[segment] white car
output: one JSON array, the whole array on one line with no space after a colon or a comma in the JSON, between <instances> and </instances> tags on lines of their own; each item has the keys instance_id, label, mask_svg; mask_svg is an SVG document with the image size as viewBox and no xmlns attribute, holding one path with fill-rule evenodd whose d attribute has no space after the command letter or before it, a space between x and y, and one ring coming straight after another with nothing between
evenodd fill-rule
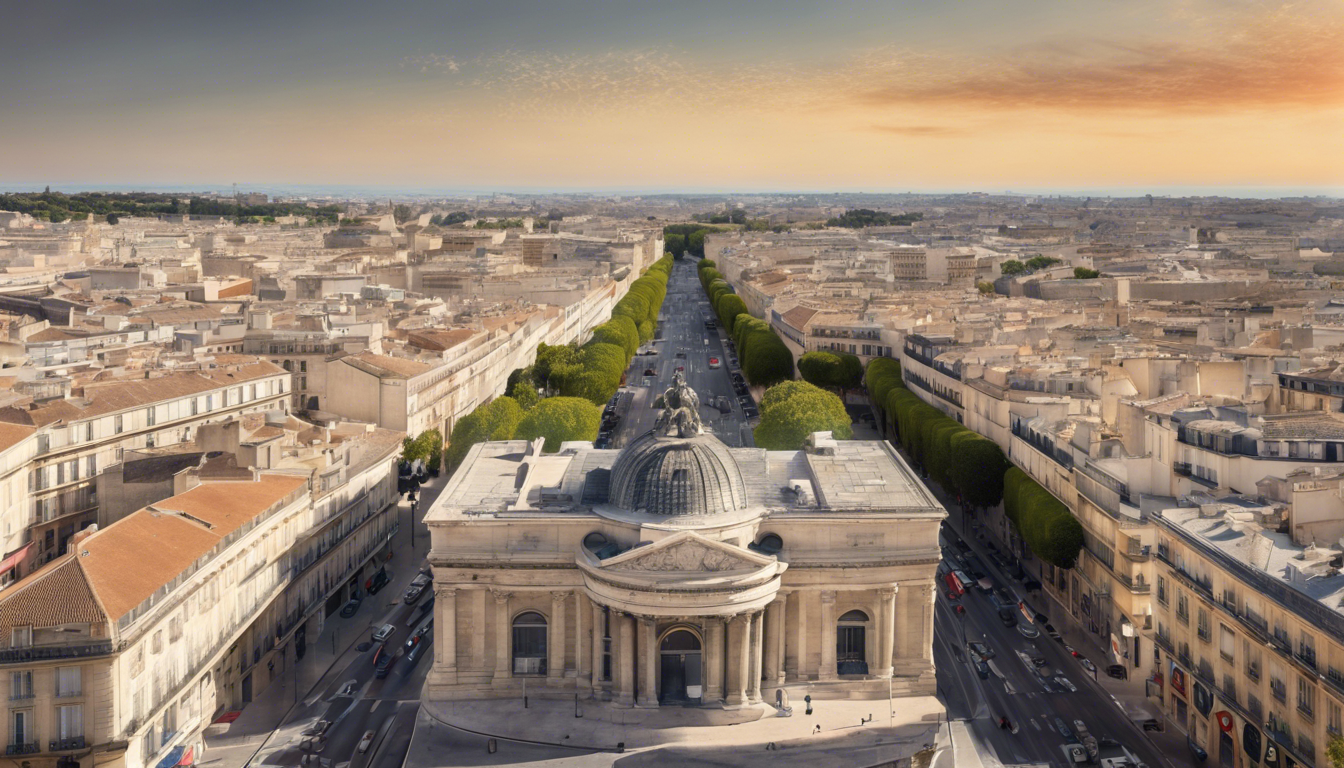
<instances>
[{"instance_id":1,"label":"white car","mask_svg":"<svg viewBox=\"0 0 1344 768\"><path fill-rule=\"evenodd\" d=\"M374 730L367 730L364 734L358 744L357 749L358 753L362 754L367 753L371 746L375 735Z\"/></svg>"}]
</instances>

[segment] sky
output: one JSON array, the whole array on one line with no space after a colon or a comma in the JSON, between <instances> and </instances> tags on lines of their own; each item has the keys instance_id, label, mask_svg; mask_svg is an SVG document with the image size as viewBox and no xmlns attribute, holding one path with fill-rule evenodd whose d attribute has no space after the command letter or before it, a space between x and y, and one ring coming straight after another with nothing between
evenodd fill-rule
<instances>
[{"instance_id":1,"label":"sky","mask_svg":"<svg viewBox=\"0 0 1344 768\"><path fill-rule=\"evenodd\" d=\"M1285 193L1344 193L1344 0L1049 0L678 2L348 2L344 0L265 2L69 2L11 3L0 35L0 190L50 183L55 188L177 184L193 188L348 185L440 190L833 191L1269 190Z\"/></svg>"}]
</instances>

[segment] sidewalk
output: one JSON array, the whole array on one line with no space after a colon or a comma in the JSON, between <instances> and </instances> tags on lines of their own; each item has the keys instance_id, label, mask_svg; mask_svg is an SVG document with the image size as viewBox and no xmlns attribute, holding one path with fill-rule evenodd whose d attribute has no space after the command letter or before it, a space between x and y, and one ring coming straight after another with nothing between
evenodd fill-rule
<instances>
[{"instance_id":1,"label":"sidewalk","mask_svg":"<svg viewBox=\"0 0 1344 768\"><path fill-rule=\"evenodd\" d=\"M243 768L297 707L311 705L321 689L332 682L327 677L346 668L359 654L353 649L359 642L367 640L372 627L384 623L385 618L400 602L400 595L417 573L429 549L429 538L420 522L428 502L417 505L414 552L410 546L409 503L403 500L397 504L401 529L393 537L392 558L385 563L393 577L389 584L372 597L366 596L360 609L352 618L342 618L337 612L328 617L321 633L309 639L305 656L298 664L297 672L287 670L243 708L240 716L231 723L209 725L205 731L206 753L196 762L218 768ZM446 478L440 477L425 485L426 489L442 485ZM294 685L297 676L297 698Z\"/></svg>"}]
</instances>

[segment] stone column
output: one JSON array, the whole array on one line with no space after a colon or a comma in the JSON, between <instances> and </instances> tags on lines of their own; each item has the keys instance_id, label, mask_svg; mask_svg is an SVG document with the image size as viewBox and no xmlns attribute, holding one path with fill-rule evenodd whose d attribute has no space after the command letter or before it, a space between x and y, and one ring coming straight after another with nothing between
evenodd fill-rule
<instances>
[{"instance_id":1,"label":"stone column","mask_svg":"<svg viewBox=\"0 0 1344 768\"><path fill-rule=\"evenodd\" d=\"M511 678L511 633L509 604L511 593L494 589L496 625L495 664L494 680L498 682Z\"/></svg>"},{"instance_id":2,"label":"stone column","mask_svg":"<svg viewBox=\"0 0 1344 768\"><path fill-rule=\"evenodd\" d=\"M441 671L451 676L452 682L456 682L457 658L456 601L457 589L444 587L435 590L435 625L439 628L437 635L443 640L436 644L436 663Z\"/></svg>"},{"instance_id":3,"label":"stone column","mask_svg":"<svg viewBox=\"0 0 1344 768\"><path fill-rule=\"evenodd\" d=\"M879 677L891 677L895 634L895 609L894 602L898 591L893 587L887 587L879 590L879 602L878 647L877 664L873 674Z\"/></svg>"},{"instance_id":4,"label":"stone column","mask_svg":"<svg viewBox=\"0 0 1344 768\"><path fill-rule=\"evenodd\" d=\"M921 596L922 614L923 618L922 635L919 657L928 665L932 665L933 661L932 648L934 633L934 602L936 593L932 585L924 584L919 587L918 591Z\"/></svg>"},{"instance_id":5,"label":"stone column","mask_svg":"<svg viewBox=\"0 0 1344 768\"><path fill-rule=\"evenodd\" d=\"M725 707L739 708L747 702L747 678L750 666L748 657L750 646L749 638L750 616L743 614L739 614L731 619L728 625L727 672Z\"/></svg>"},{"instance_id":6,"label":"stone column","mask_svg":"<svg viewBox=\"0 0 1344 768\"><path fill-rule=\"evenodd\" d=\"M750 671L748 683L748 698L750 702L758 704L761 700L760 685L763 673L763 657L764 645L763 641L764 611L756 611L752 616Z\"/></svg>"},{"instance_id":7,"label":"stone column","mask_svg":"<svg viewBox=\"0 0 1344 768\"><path fill-rule=\"evenodd\" d=\"M634 621L633 617L627 614L620 614L618 619L620 635L620 641L618 649L620 688L617 703L623 706L633 706L635 702L635 662Z\"/></svg>"},{"instance_id":8,"label":"stone column","mask_svg":"<svg viewBox=\"0 0 1344 768\"><path fill-rule=\"evenodd\" d=\"M786 624L787 593L779 593L776 599L767 606L767 620L768 624L767 635L768 650L764 676L768 685L782 685L786 678L785 666L786 648L785 628Z\"/></svg>"},{"instance_id":9,"label":"stone column","mask_svg":"<svg viewBox=\"0 0 1344 768\"><path fill-rule=\"evenodd\" d=\"M794 678L798 680L810 679L810 669L807 658L808 634L809 625L807 611L807 592L794 592L794 599L796 603L795 650L795 668L793 672Z\"/></svg>"},{"instance_id":10,"label":"stone column","mask_svg":"<svg viewBox=\"0 0 1344 768\"><path fill-rule=\"evenodd\" d=\"M565 591L556 591L551 593L552 600L551 619L548 625L548 652L547 673L548 681L557 682L564 674L566 650L565 601L569 593Z\"/></svg>"},{"instance_id":11,"label":"stone column","mask_svg":"<svg viewBox=\"0 0 1344 768\"><path fill-rule=\"evenodd\" d=\"M818 680L832 680L837 678L837 629L835 613L836 594L834 590L821 591L821 662L818 675Z\"/></svg>"},{"instance_id":12,"label":"stone column","mask_svg":"<svg viewBox=\"0 0 1344 768\"><path fill-rule=\"evenodd\" d=\"M656 686L656 666L658 653L654 620L649 617L641 616L638 620L639 671L638 684L637 707L658 707Z\"/></svg>"},{"instance_id":13,"label":"stone column","mask_svg":"<svg viewBox=\"0 0 1344 768\"><path fill-rule=\"evenodd\" d=\"M599 695L604 685L603 673L605 626L605 612L604 607L593 601L592 606L593 627L591 652L592 656L592 677L591 684L594 695Z\"/></svg>"},{"instance_id":14,"label":"stone column","mask_svg":"<svg viewBox=\"0 0 1344 768\"><path fill-rule=\"evenodd\" d=\"M467 594L469 600L468 607L472 629L470 637L471 641L472 669L483 673L486 669L486 630L487 626L486 609L487 591L483 589L472 589Z\"/></svg>"},{"instance_id":15,"label":"stone column","mask_svg":"<svg viewBox=\"0 0 1344 768\"><path fill-rule=\"evenodd\" d=\"M724 662L723 654L724 642L724 620L718 617L705 618L704 627L705 641L702 654L703 666L702 672L704 683L702 702L706 703L722 700L724 696L723 676Z\"/></svg>"},{"instance_id":16,"label":"stone column","mask_svg":"<svg viewBox=\"0 0 1344 768\"><path fill-rule=\"evenodd\" d=\"M587 608L587 600L582 590L576 590L574 594L575 604L575 675L579 689L584 690L590 686L591 663L591 645L588 640L588 627L591 621L591 613Z\"/></svg>"}]
</instances>

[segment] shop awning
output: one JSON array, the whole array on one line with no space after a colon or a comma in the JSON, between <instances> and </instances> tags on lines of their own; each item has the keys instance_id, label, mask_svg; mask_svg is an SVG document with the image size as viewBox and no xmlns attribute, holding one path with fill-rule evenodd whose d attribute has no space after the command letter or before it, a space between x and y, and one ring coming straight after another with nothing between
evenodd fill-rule
<instances>
[{"instance_id":1,"label":"shop awning","mask_svg":"<svg viewBox=\"0 0 1344 768\"><path fill-rule=\"evenodd\" d=\"M156 768L174 768L177 766L189 766L193 764L194 760L194 752L192 748L187 746L178 746L173 748L167 753L163 759L158 762Z\"/></svg>"},{"instance_id":2,"label":"shop awning","mask_svg":"<svg viewBox=\"0 0 1344 768\"><path fill-rule=\"evenodd\" d=\"M30 542L17 550L0 561L0 573L5 573L12 569L25 559L29 550L32 546L34 542Z\"/></svg>"}]
</instances>

